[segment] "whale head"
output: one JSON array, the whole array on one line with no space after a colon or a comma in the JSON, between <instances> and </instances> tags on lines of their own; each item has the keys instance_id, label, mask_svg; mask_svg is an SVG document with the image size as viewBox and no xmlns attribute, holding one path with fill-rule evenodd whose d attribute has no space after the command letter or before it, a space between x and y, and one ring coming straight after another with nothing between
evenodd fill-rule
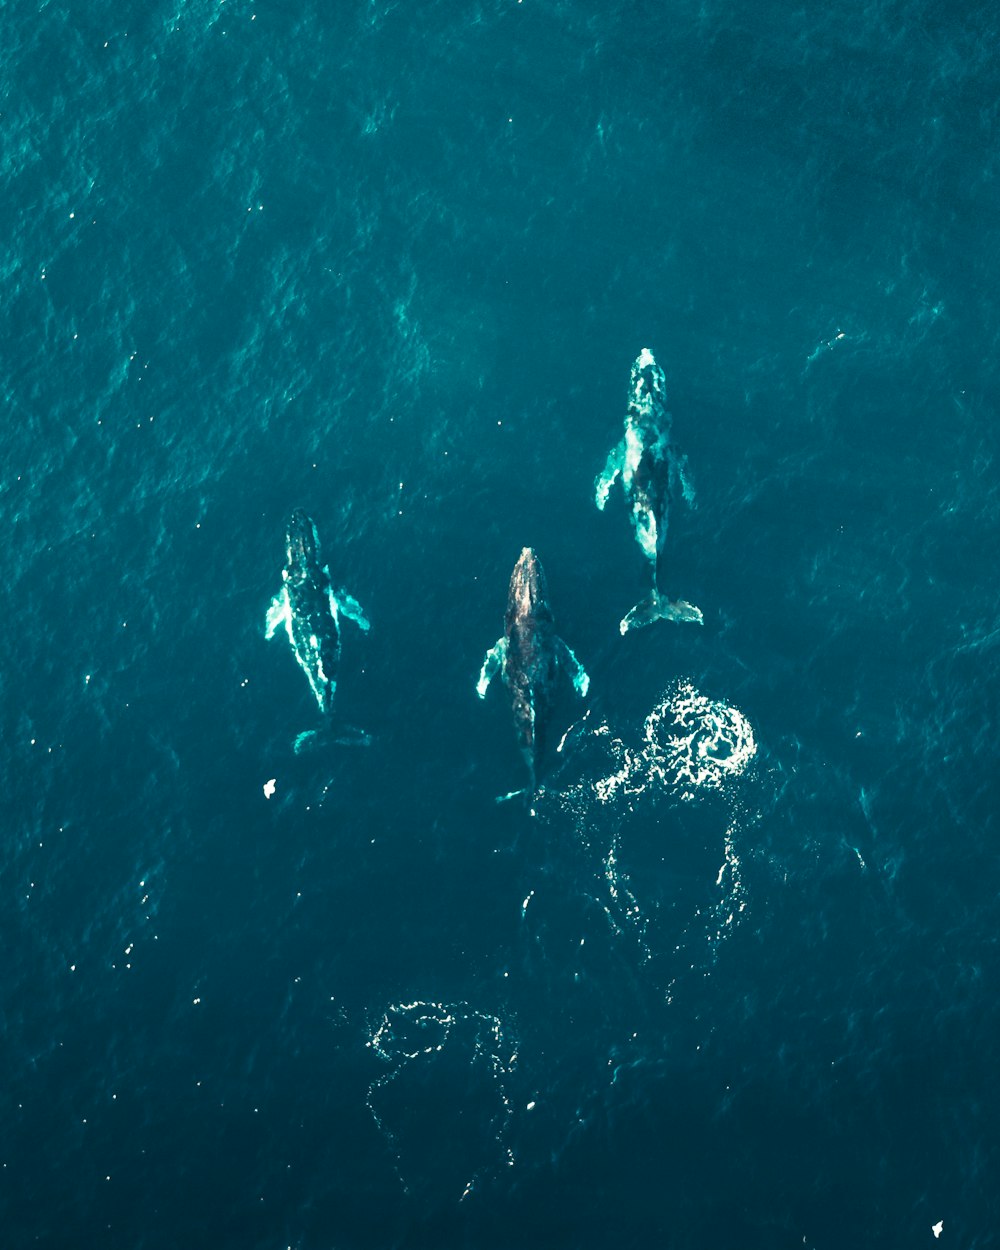
<instances>
[{"instance_id":1,"label":"whale head","mask_svg":"<svg viewBox=\"0 0 1000 1250\"><path fill-rule=\"evenodd\" d=\"M667 401L665 379L663 371L648 348L643 348L632 367L629 394L631 415L659 425L669 421L666 405Z\"/></svg>"},{"instance_id":2,"label":"whale head","mask_svg":"<svg viewBox=\"0 0 1000 1250\"><path fill-rule=\"evenodd\" d=\"M532 548L524 547L511 574L508 605L508 614L512 613L520 620L532 619L538 616L539 611L547 611L547 586L544 571L537 556Z\"/></svg>"},{"instance_id":3,"label":"whale head","mask_svg":"<svg viewBox=\"0 0 1000 1250\"><path fill-rule=\"evenodd\" d=\"M304 509L296 509L289 518L287 530L287 567L290 573L302 574L319 565L319 540L315 525Z\"/></svg>"}]
</instances>

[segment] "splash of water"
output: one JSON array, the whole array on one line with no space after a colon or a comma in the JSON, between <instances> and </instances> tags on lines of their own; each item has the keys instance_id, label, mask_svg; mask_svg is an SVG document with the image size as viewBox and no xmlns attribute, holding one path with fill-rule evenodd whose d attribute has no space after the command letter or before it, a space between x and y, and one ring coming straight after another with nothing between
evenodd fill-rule
<instances>
[{"instance_id":1,"label":"splash of water","mask_svg":"<svg viewBox=\"0 0 1000 1250\"><path fill-rule=\"evenodd\" d=\"M638 742L629 742L604 720L586 731L580 723L572 751L587 759L589 777L557 793L560 811L571 816L585 848L597 838L603 843L602 874L608 893L603 909L615 934L633 933L646 963L655 956L649 930L650 918L622 862L623 841L629 834L637 808L649 803L692 804L709 795L720 796L729 812L723 836L723 859L715 880L720 895L709 910L698 908L682 932L674 934L675 953L694 939L713 948L732 931L748 903L742 877L739 844L743 812L736 785L758 753L752 725L736 706L704 696L688 680L678 680L668 687L645 718ZM610 822L598 815L606 809Z\"/></svg>"},{"instance_id":2,"label":"splash of water","mask_svg":"<svg viewBox=\"0 0 1000 1250\"><path fill-rule=\"evenodd\" d=\"M618 739L611 740L621 757L620 767L594 784L595 793L601 802L608 803L621 791L633 795L666 790L682 801L691 801L703 790L720 791L744 772L758 750L752 727L744 715L730 704L703 696L686 679L671 685L644 721L642 746L632 751Z\"/></svg>"}]
</instances>

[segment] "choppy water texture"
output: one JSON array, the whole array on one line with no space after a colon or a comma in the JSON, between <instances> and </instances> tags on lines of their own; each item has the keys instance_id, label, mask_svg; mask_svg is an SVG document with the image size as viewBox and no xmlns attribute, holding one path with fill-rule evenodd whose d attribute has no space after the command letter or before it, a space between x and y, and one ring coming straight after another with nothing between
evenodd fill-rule
<instances>
[{"instance_id":1,"label":"choppy water texture","mask_svg":"<svg viewBox=\"0 0 1000 1250\"><path fill-rule=\"evenodd\" d=\"M0 47L0 372L4 401L0 503L5 559L0 947L0 1241L12 1247L603 1247L911 1247L991 1247L998 1237L997 916L997 557L998 21L994 6L909 0L817 7L501 0L469 5L244 1L73 5L7 4ZM698 504L672 518L662 589L700 606L705 626L658 624L620 638L617 621L648 591L648 572L617 494L599 514L593 484L621 433L631 361L647 346L662 366ZM474 697L481 655L500 630L509 569L525 544L543 559L557 621L593 680L584 713L566 692L535 801L494 802L525 779L502 695ZM363 603L372 633L345 632L333 723L326 731L289 647L263 640L264 613L281 584L285 520L299 506L315 519L332 579Z\"/></svg>"}]
</instances>

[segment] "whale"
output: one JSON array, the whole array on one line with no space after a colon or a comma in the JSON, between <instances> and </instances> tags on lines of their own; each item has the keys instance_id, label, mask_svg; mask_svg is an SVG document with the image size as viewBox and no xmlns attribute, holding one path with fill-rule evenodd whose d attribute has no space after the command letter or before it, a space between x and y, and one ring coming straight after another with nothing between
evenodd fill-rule
<instances>
[{"instance_id":1,"label":"whale","mask_svg":"<svg viewBox=\"0 0 1000 1250\"><path fill-rule=\"evenodd\" d=\"M665 376L650 350L644 347L632 366L623 438L610 452L605 468L595 481L595 503L602 512L619 478L637 542L652 569L652 593L628 612L619 624L621 634L658 620L703 623L702 610L683 600L671 600L660 591L661 560L667 539L671 507L682 499L691 508L696 501L687 466L687 459L672 442L672 419L667 403Z\"/></svg>"},{"instance_id":2,"label":"whale","mask_svg":"<svg viewBox=\"0 0 1000 1250\"><path fill-rule=\"evenodd\" d=\"M340 619L350 620L366 633L371 626L357 600L341 589L334 591L328 566L322 563L318 533L315 524L304 510L296 509L289 518L286 537L286 565L282 572L282 587L273 599L266 615L265 637L270 640L283 626L297 662L305 674L320 711L326 718L333 711L341 651Z\"/></svg>"},{"instance_id":3,"label":"whale","mask_svg":"<svg viewBox=\"0 0 1000 1250\"><path fill-rule=\"evenodd\" d=\"M477 694L483 700L494 677L499 673L508 692L517 740L530 773L532 794L536 791L538 769L544 753L546 734L561 673L566 674L579 697L586 697L591 679L573 652L556 632L543 568L533 548L524 547L517 561L510 579L503 634L486 654L476 687Z\"/></svg>"}]
</instances>

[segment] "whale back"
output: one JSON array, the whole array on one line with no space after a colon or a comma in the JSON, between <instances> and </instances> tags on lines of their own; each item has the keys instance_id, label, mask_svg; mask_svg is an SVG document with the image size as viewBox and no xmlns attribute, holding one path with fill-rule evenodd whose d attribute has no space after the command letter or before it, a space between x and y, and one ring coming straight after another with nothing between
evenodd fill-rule
<instances>
[{"instance_id":1,"label":"whale back","mask_svg":"<svg viewBox=\"0 0 1000 1250\"><path fill-rule=\"evenodd\" d=\"M507 642L505 680L511 695L513 715L520 745L532 766L542 753L545 727L548 719L557 670L554 619L548 601L547 584L542 566L532 548L524 548L512 573L505 619L505 635Z\"/></svg>"},{"instance_id":2,"label":"whale back","mask_svg":"<svg viewBox=\"0 0 1000 1250\"><path fill-rule=\"evenodd\" d=\"M287 563L285 577L290 613L290 631L296 658L306 674L321 712L329 715L334 700L341 647L339 626L333 604L328 572L321 564L319 537L315 524L303 509L297 509L290 515L287 531Z\"/></svg>"},{"instance_id":3,"label":"whale back","mask_svg":"<svg viewBox=\"0 0 1000 1250\"><path fill-rule=\"evenodd\" d=\"M666 542L670 504L672 450L670 443L672 420L668 409L664 374L649 350L644 348L632 366L625 431L626 460L623 479L626 498L630 508L637 541L654 568L654 585L658 557Z\"/></svg>"}]
</instances>

